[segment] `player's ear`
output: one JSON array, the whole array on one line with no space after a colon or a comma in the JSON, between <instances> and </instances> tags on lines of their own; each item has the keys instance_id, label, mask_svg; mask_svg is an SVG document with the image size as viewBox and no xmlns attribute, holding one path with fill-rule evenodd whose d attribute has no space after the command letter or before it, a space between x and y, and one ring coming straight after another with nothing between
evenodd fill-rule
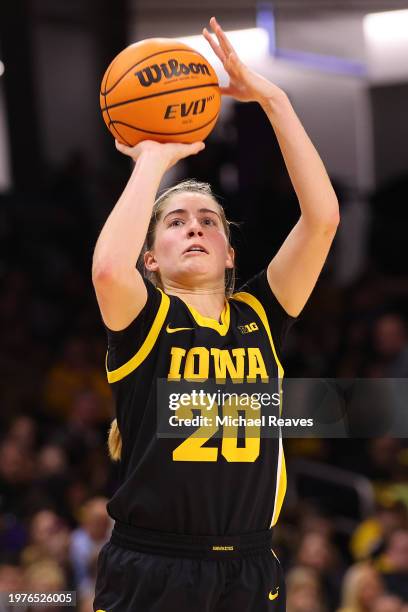
<instances>
[{"instance_id":1,"label":"player's ear","mask_svg":"<svg viewBox=\"0 0 408 612\"><path fill-rule=\"evenodd\" d=\"M144 265L146 269L152 272L154 272L158 271L158 263L155 258L153 251L146 251L144 255Z\"/></svg>"},{"instance_id":2,"label":"player's ear","mask_svg":"<svg viewBox=\"0 0 408 612\"><path fill-rule=\"evenodd\" d=\"M233 269L235 264L235 253L234 249L230 246L228 246L227 249L227 254L225 266L228 269Z\"/></svg>"}]
</instances>

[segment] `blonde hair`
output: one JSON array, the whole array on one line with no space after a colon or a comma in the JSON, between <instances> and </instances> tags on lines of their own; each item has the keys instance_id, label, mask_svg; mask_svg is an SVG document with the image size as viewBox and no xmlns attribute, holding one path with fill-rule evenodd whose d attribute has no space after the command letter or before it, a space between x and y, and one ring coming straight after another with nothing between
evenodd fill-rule
<instances>
[{"instance_id":1,"label":"blonde hair","mask_svg":"<svg viewBox=\"0 0 408 612\"><path fill-rule=\"evenodd\" d=\"M303 566L294 566L288 573L286 577L287 601L287 611L293 609L292 605L292 601L297 592L306 588L310 588L314 590L317 595L317 600L312 612L326 612L327 609L323 601L320 579L318 573L311 568Z\"/></svg>"},{"instance_id":2,"label":"blonde hair","mask_svg":"<svg viewBox=\"0 0 408 612\"><path fill-rule=\"evenodd\" d=\"M156 200L154 204L144 245L138 260L137 266L141 273L149 279L154 285L163 289L161 281L160 274L146 270L144 263L144 257L145 253L153 248L154 243L156 226L160 220L164 207L170 198L178 194L187 192L191 193L200 193L211 197L217 205L226 237L229 245L231 236L230 229L231 222L228 221L223 208L216 198L209 183L201 182L194 179L187 179L165 190ZM109 431L108 440L109 455L113 461L119 461L121 457L122 445L122 440L116 418L111 423ZM225 292L227 297L231 296L234 290L235 282L235 266L234 268L225 270Z\"/></svg>"},{"instance_id":3,"label":"blonde hair","mask_svg":"<svg viewBox=\"0 0 408 612\"><path fill-rule=\"evenodd\" d=\"M366 579L370 575L375 575L381 585L381 579L375 567L368 561L363 561L355 564L348 569L345 574L343 579L342 592L341 612L362 612L362 610L359 599L360 599L361 589Z\"/></svg>"},{"instance_id":4,"label":"blonde hair","mask_svg":"<svg viewBox=\"0 0 408 612\"><path fill-rule=\"evenodd\" d=\"M60 566L54 560L45 558L27 566L24 576L29 588L32 590L62 590L66 586L66 582L64 574Z\"/></svg>"},{"instance_id":5,"label":"blonde hair","mask_svg":"<svg viewBox=\"0 0 408 612\"><path fill-rule=\"evenodd\" d=\"M110 458L114 461L118 461L121 459L122 445L122 440L117 421L116 417L112 422L109 430L108 439L108 449Z\"/></svg>"}]
</instances>

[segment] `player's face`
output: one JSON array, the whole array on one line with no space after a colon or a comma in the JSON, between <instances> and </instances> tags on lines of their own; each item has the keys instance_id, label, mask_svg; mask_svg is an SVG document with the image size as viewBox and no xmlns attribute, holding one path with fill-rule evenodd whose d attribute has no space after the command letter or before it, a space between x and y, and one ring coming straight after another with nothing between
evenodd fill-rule
<instances>
[{"instance_id":1,"label":"player's face","mask_svg":"<svg viewBox=\"0 0 408 612\"><path fill-rule=\"evenodd\" d=\"M148 253L145 259L146 267L152 271L159 272L164 285L214 287L224 286L225 268L233 268L233 249L229 246L217 204L211 197L204 194L188 192L183 192L170 198L162 211L156 227L153 249Z\"/></svg>"}]
</instances>

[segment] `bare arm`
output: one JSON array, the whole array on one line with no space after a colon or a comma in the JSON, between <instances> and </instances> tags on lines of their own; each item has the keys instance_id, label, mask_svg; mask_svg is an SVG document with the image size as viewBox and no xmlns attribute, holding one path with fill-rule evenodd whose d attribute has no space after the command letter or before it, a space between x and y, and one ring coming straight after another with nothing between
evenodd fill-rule
<instances>
[{"instance_id":1,"label":"bare arm","mask_svg":"<svg viewBox=\"0 0 408 612\"><path fill-rule=\"evenodd\" d=\"M145 141L132 148L119 144L115 145L121 152L132 157L136 163L130 178L122 194L107 220L98 238L94 252L92 270L92 278L103 321L112 330L123 330L138 314L146 303L147 293L143 280L135 266L144 243L157 191L164 173L180 159L189 155L197 153L205 146L200 142L189 145L175 143L161 144L151 141Z\"/></svg>"},{"instance_id":2,"label":"bare arm","mask_svg":"<svg viewBox=\"0 0 408 612\"><path fill-rule=\"evenodd\" d=\"M303 308L315 285L325 261L339 222L339 211L337 199L321 159L293 109L287 96L280 88L244 65L240 60L222 29L213 17L210 24L218 40L218 45L205 28L202 33L222 63L230 78L229 86L221 89L222 94L231 96L241 101L258 101L269 118L275 132L289 175L298 198L301 211L301 217L269 264L267 272L269 285L281 304L290 315L297 316Z\"/></svg>"},{"instance_id":3,"label":"bare arm","mask_svg":"<svg viewBox=\"0 0 408 612\"><path fill-rule=\"evenodd\" d=\"M261 104L271 122L278 140L286 166L298 199L301 211L300 218L269 265L267 272L270 286L277 298L289 314L296 316L300 313L312 292L325 261L339 223L339 208L336 196L322 161L297 116L284 92L276 88L276 92Z\"/></svg>"}]
</instances>

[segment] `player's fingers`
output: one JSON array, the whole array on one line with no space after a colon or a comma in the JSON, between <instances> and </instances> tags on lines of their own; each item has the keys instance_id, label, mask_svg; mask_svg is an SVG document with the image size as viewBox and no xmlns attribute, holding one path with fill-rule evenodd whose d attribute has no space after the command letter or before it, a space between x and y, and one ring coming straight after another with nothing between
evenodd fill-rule
<instances>
[{"instance_id":1,"label":"player's fingers","mask_svg":"<svg viewBox=\"0 0 408 612\"><path fill-rule=\"evenodd\" d=\"M222 50L227 57L230 52L235 51L232 45L214 16L210 20L210 24L213 30L216 35L219 42Z\"/></svg>"},{"instance_id":2,"label":"player's fingers","mask_svg":"<svg viewBox=\"0 0 408 612\"><path fill-rule=\"evenodd\" d=\"M185 157L189 155L196 154L203 150L205 146L204 142L198 141L196 142L182 145L182 152Z\"/></svg>"},{"instance_id":3,"label":"player's fingers","mask_svg":"<svg viewBox=\"0 0 408 612\"><path fill-rule=\"evenodd\" d=\"M226 60L226 57L220 46L214 41L211 35L205 27L202 32L204 36L209 43L212 49L217 56L223 64Z\"/></svg>"},{"instance_id":4,"label":"player's fingers","mask_svg":"<svg viewBox=\"0 0 408 612\"><path fill-rule=\"evenodd\" d=\"M231 51L227 56L227 62L228 62L237 69L240 66L241 62L238 56L235 51Z\"/></svg>"},{"instance_id":5,"label":"player's fingers","mask_svg":"<svg viewBox=\"0 0 408 612\"><path fill-rule=\"evenodd\" d=\"M177 160L179 160L189 156L197 154L205 148L205 144L200 141L195 142L187 144L183 143L168 143L163 145L170 151L170 156L173 160L173 164Z\"/></svg>"},{"instance_id":6,"label":"player's fingers","mask_svg":"<svg viewBox=\"0 0 408 612\"><path fill-rule=\"evenodd\" d=\"M236 93L236 89L230 86L226 87L220 87L219 90L220 94L226 96L235 96L237 92Z\"/></svg>"},{"instance_id":7,"label":"player's fingers","mask_svg":"<svg viewBox=\"0 0 408 612\"><path fill-rule=\"evenodd\" d=\"M235 52L231 52L228 56L224 65L225 68L231 78L237 78L239 79L242 75L242 70L244 66L240 60Z\"/></svg>"}]
</instances>

